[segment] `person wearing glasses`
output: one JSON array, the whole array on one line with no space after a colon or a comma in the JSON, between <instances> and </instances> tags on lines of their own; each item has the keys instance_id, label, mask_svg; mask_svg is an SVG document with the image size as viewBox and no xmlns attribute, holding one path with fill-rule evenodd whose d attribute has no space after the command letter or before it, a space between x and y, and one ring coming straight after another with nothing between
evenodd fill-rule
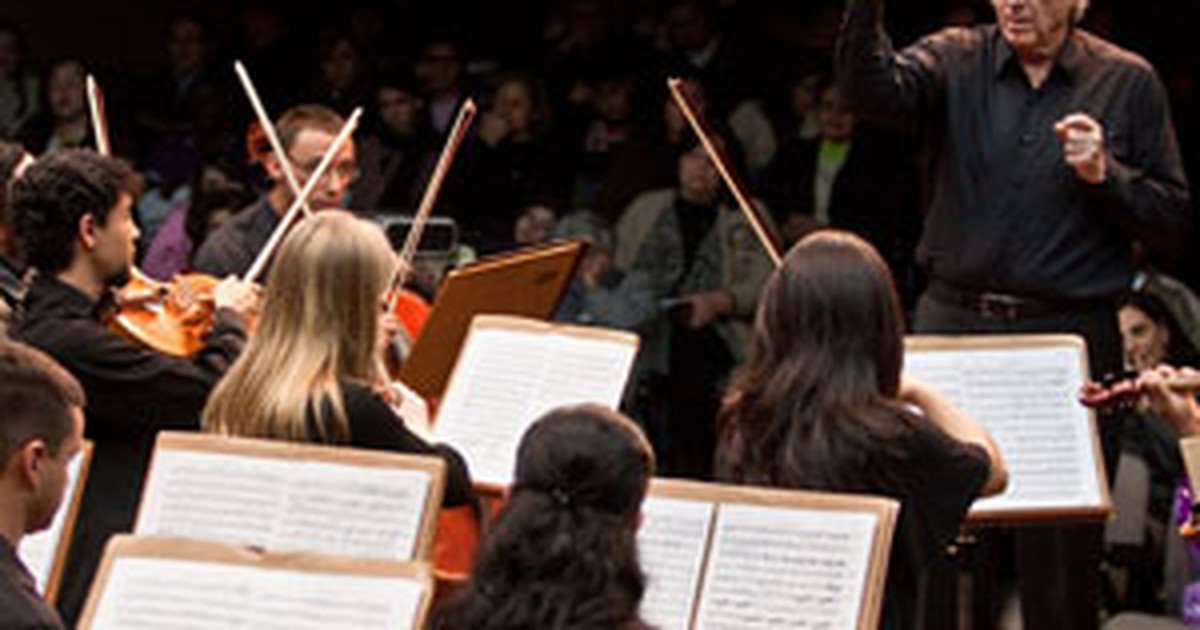
<instances>
[{"instance_id":1,"label":"person wearing glasses","mask_svg":"<svg viewBox=\"0 0 1200 630\"><path fill-rule=\"evenodd\" d=\"M195 271L219 277L245 274L295 199L279 160L269 151L261 156L260 161L271 181L271 187L262 197L211 233L197 251L192 262ZM325 106L305 104L288 109L277 121L276 128L282 145L290 160L299 185L304 186L346 122L341 116ZM347 207L349 188L358 175L354 142L350 141L344 145L308 201L314 211Z\"/></svg>"}]
</instances>

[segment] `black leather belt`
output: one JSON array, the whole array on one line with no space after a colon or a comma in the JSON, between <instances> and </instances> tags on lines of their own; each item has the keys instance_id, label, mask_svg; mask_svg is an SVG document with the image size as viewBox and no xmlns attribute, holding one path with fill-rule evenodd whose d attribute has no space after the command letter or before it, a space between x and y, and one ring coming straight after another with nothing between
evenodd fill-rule
<instances>
[{"instance_id":1,"label":"black leather belt","mask_svg":"<svg viewBox=\"0 0 1200 630\"><path fill-rule=\"evenodd\" d=\"M1110 301L1102 299L1066 300L1050 300L990 292L983 292L960 288L941 281L931 281L927 290L930 296L940 302L962 308L976 313L986 318L1009 321L1084 312L1110 306Z\"/></svg>"}]
</instances>

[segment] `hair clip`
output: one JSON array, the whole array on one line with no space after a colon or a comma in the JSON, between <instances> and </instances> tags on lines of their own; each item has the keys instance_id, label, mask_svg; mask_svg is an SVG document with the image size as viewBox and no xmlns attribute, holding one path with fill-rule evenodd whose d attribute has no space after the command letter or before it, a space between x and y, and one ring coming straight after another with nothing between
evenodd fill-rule
<instances>
[{"instance_id":1,"label":"hair clip","mask_svg":"<svg viewBox=\"0 0 1200 630\"><path fill-rule=\"evenodd\" d=\"M572 503L572 498L569 492L560 488L555 488L550 491L551 496L555 502L562 507L570 507Z\"/></svg>"}]
</instances>

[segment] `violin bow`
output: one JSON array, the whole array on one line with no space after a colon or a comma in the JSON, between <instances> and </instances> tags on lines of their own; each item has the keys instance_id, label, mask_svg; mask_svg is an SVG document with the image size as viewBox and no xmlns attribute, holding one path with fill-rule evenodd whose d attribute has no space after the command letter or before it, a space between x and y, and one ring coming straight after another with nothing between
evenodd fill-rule
<instances>
[{"instance_id":1,"label":"violin bow","mask_svg":"<svg viewBox=\"0 0 1200 630\"><path fill-rule=\"evenodd\" d=\"M89 73L86 77L85 84L91 123L96 143L96 149L99 154L106 157L112 157L112 146L106 114L105 101L103 93L93 75ZM159 289L164 287L163 283L147 276L136 264L130 266L130 275L135 278Z\"/></svg>"},{"instance_id":2,"label":"violin bow","mask_svg":"<svg viewBox=\"0 0 1200 630\"><path fill-rule=\"evenodd\" d=\"M86 77L86 89L92 127L95 138L97 151L100 155L108 157L112 155L112 147L107 122L103 93L93 75L89 74Z\"/></svg>"},{"instance_id":3,"label":"violin bow","mask_svg":"<svg viewBox=\"0 0 1200 630\"><path fill-rule=\"evenodd\" d=\"M291 191L293 195L299 195L301 189L290 159L281 142L272 122L244 65L241 61L235 61L234 69L249 100L261 127L279 163ZM313 211L306 201L302 206L305 216L311 216Z\"/></svg>"},{"instance_id":4,"label":"violin bow","mask_svg":"<svg viewBox=\"0 0 1200 630\"><path fill-rule=\"evenodd\" d=\"M730 167L728 157L714 141L714 135L701 116L686 92L685 82L677 78L670 78L667 83L675 102L698 137L721 177L730 190L757 237L776 267L782 266L782 256L778 245L768 228L766 223L753 203L745 185Z\"/></svg>"},{"instance_id":5,"label":"violin bow","mask_svg":"<svg viewBox=\"0 0 1200 630\"><path fill-rule=\"evenodd\" d=\"M391 306L402 289L419 245L424 228L433 209L448 172L469 128L477 113L477 107L474 101L468 97L464 102L447 137L445 145L425 190L412 224L399 255L393 280L385 302Z\"/></svg>"},{"instance_id":6,"label":"violin bow","mask_svg":"<svg viewBox=\"0 0 1200 630\"><path fill-rule=\"evenodd\" d=\"M318 165L296 197L291 206L286 212L244 277L246 281L255 282L265 270L266 265L303 206L338 154L346 144L355 130L364 110L360 107L355 109L338 134Z\"/></svg>"}]
</instances>

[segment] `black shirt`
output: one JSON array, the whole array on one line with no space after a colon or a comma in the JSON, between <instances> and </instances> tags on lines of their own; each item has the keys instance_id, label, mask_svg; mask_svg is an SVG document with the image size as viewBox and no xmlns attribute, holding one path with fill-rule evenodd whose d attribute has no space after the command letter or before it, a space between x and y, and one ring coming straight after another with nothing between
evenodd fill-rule
<instances>
[{"instance_id":1,"label":"black shirt","mask_svg":"<svg viewBox=\"0 0 1200 630\"><path fill-rule=\"evenodd\" d=\"M367 387L346 381L339 381L343 394L343 405L349 426L350 436L347 446L415 454L440 456L445 460L447 467L446 485L443 500L443 507L455 507L473 502L470 477L464 460L458 452L446 445L431 445L405 427L402 421L389 405ZM316 420L310 416L310 424ZM313 436L317 431L310 431Z\"/></svg>"},{"instance_id":2,"label":"black shirt","mask_svg":"<svg viewBox=\"0 0 1200 630\"><path fill-rule=\"evenodd\" d=\"M1159 246L1174 246L1188 224L1188 188L1162 84L1147 61L1083 31L1072 30L1043 87L1032 87L1010 48L994 25L942 30L897 53L883 29L883 3L879 0L850 0L837 51L839 82L860 114L922 132L928 179L926 228L919 254L933 277L963 287L1047 298L1090 298L1108 296L1127 288L1132 280L1131 238ZM1065 162L1054 124L1076 111L1086 113L1103 125L1109 157L1107 181L1099 185L1085 184Z\"/></svg>"},{"instance_id":3,"label":"black shirt","mask_svg":"<svg viewBox=\"0 0 1200 630\"><path fill-rule=\"evenodd\" d=\"M63 589L63 610L69 619L86 594L86 589L108 535L131 530L147 464L159 429L195 429L209 391L244 346L245 334L241 317L230 310L219 310L206 346L191 359L168 357L128 341L107 330L98 320L101 306L84 293L52 277L39 276L31 285L13 337L49 353L81 382L87 397L86 434L94 443L94 451Z\"/></svg>"},{"instance_id":4,"label":"black shirt","mask_svg":"<svg viewBox=\"0 0 1200 630\"><path fill-rule=\"evenodd\" d=\"M267 198L263 198L244 209L221 225L216 231L210 234L196 252L191 265L195 271L221 278L231 275L241 275L247 272L280 222L281 216L271 205Z\"/></svg>"},{"instance_id":5,"label":"black shirt","mask_svg":"<svg viewBox=\"0 0 1200 630\"><path fill-rule=\"evenodd\" d=\"M0 535L0 628L7 630L56 630L64 627L57 613L44 602L38 593L34 579L20 560L8 539Z\"/></svg>"},{"instance_id":6,"label":"black shirt","mask_svg":"<svg viewBox=\"0 0 1200 630\"><path fill-rule=\"evenodd\" d=\"M909 434L906 447L909 463L890 483L867 488L846 488L852 491L888 496L900 500L901 510L892 544L886 586L882 628L922 628L922 618L928 596L928 577L933 564L946 562L946 547L955 540L970 507L979 496L990 475L990 463L986 453L980 446L959 442L926 422Z\"/></svg>"},{"instance_id":7,"label":"black shirt","mask_svg":"<svg viewBox=\"0 0 1200 630\"><path fill-rule=\"evenodd\" d=\"M945 561L945 549L956 537L971 505L979 496L990 475L990 460L982 447L957 441L922 416L895 417L896 431L861 442L866 448L853 447L843 451L845 460L835 462L816 474L786 474L784 461L795 454L785 453L786 445L777 447L780 452L768 457L777 464L768 467L756 465L762 472L753 476L729 467L728 440L719 447L717 459L720 479L733 483L784 487L798 490L875 495L893 498L900 503L900 511L891 547L880 628L891 629L924 628L921 617L926 605L930 570L937 563Z\"/></svg>"},{"instance_id":8,"label":"black shirt","mask_svg":"<svg viewBox=\"0 0 1200 630\"><path fill-rule=\"evenodd\" d=\"M701 205L684 200L681 195L676 195L674 210L679 225L682 242L685 268L690 268L703 241L711 231L720 210L715 203L710 205Z\"/></svg>"}]
</instances>

